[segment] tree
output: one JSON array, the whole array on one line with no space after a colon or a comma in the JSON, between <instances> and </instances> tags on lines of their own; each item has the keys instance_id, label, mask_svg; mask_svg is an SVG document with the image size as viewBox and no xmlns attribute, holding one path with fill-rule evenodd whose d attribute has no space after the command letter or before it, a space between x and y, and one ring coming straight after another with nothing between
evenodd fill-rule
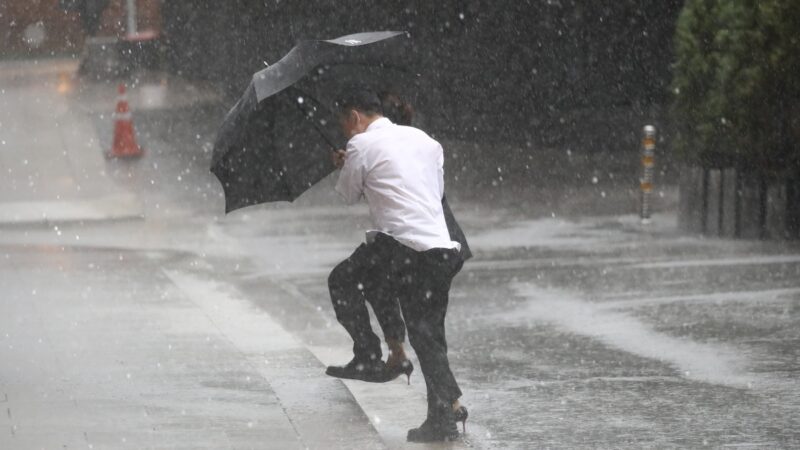
<instances>
[{"instance_id":1,"label":"tree","mask_svg":"<svg viewBox=\"0 0 800 450\"><path fill-rule=\"evenodd\" d=\"M800 82L797 76L800 64L800 3L795 0L688 0L679 16L675 39L676 60L673 69L671 116L676 130L675 149L689 162L709 167L736 166L753 170L764 176L776 176L800 169L800 116Z\"/></svg>"}]
</instances>

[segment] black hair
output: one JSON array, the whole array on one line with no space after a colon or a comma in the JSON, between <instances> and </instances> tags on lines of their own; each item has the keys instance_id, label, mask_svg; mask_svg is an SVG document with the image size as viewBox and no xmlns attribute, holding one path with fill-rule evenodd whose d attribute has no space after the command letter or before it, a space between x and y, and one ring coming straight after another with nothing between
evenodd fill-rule
<instances>
[{"instance_id":1,"label":"black hair","mask_svg":"<svg viewBox=\"0 0 800 450\"><path fill-rule=\"evenodd\" d=\"M382 102L383 115L390 119L393 123L410 126L412 123L414 112L413 107L407 102L402 99L399 95L389 91L383 91L378 95Z\"/></svg>"},{"instance_id":2,"label":"black hair","mask_svg":"<svg viewBox=\"0 0 800 450\"><path fill-rule=\"evenodd\" d=\"M340 93L336 102L336 106L339 114L345 113L349 110L353 109L368 115L383 114L382 104L377 94L371 89L361 86L353 86L345 89Z\"/></svg>"}]
</instances>

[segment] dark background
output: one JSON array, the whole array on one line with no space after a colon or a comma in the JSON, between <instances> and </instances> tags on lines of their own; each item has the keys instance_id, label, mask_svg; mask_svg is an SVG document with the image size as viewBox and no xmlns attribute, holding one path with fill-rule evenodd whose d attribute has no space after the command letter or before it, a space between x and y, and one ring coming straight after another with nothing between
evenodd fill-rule
<instances>
[{"instance_id":1,"label":"dark background","mask_svg":"<svg viewBox=\"0 0 800 450\"><path fill-rule=\"evenodd\" d=\"M494 1L443 0L439 2L415 1L309 0L298 2L283 0L261 2L230 0L222 8L216 0L169 1L162 4L163 25L168 67L182 75L216 82L232 100L241 93L252 73L276 61L300 39L325 39L356 32L390 29L410 31L415 43L418 68L425 76L424 92L417 107L426 129L438 137L479 142L502 142L516 148L503 158L512 161L525 157L526 147L571 146L587 152L636 149L642 124L662 123L672 58L672 35L682 0L560 1L556 0Z\"/></svg>"}]
</instances>

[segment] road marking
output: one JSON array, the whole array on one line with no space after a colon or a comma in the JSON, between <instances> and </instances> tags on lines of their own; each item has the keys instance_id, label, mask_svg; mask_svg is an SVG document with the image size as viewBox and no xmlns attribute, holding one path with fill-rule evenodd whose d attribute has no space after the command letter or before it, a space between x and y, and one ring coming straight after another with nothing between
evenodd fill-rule
<instances>
[{"instance_id":1,"label":"road marking","mask_svg":"<svg viewBox=\"0 0 800 450\"><path fill-rule=\"evenodd\" d=\"M515 283L511 286L517 294L529 300L522 311L510 311L509 316L514 320L550 322L572 333L596 339L612 347L643 357L663 361L672 365L686 378L717 384L736 387L753 387L758 381L754 375L746 371L748 361L737 348L723 344L700 343L659 333L631 315L615 311L610 311L597 304L582 300L573 293L562 290L541 288L531 283Z\"/></svg>"},{"instance_id":2,"label":"road marking","mask_svg":"<svg viewBox=\"0 0 800 450\"><path fill-rule=\"evenodd\" d=\"M618 300L598 303L597 307L603 309L634 308L639 307L682 302L701 303L710 303L719 304L727 302L748 302L752 303L775 302L779 302L791 300L790 296L800 295L800 288L786 288L782 289L772 289L752 291L718 292L703 294L696 294L658 297L649 298L643 297L633 297L627 300Z\"/></svg>"},{"instance_id":3,"label":"road marking","mask_svg":"<svg viewBox=\"0 0 800 450\"><path fill-rule=\"evenodd\" d=\"M788 255L762 256L750 256L743 258L726 258L710 259L688 260L677 260L660 262L642 263L630 266L631 269L649 269L672 268L683 268L694 267L717 266L751 265L772 264L787 264L800 263L800 255L794 254Z\"/></svg>"}]
</instances>

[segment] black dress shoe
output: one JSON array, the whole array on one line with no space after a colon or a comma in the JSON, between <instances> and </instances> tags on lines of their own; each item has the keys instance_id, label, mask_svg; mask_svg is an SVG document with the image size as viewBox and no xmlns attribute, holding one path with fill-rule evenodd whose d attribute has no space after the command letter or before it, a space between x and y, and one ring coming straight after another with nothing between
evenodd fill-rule
<instances>
[{"instance_id":1,"label":"black dress shoe","mask_svg":"<svg viewBox=\"0 0 800 450\"><path fill-rule=\"evenodd\" d=\"M408 431L407 437L407 441L412 442L431 442L452 441L459 438L459 434L452 409L446 408L450 410L446 412L440 412L434 416L429 416L420 427Z\"/></svg>"},{"instance_id":2,"label":"black dress shoe","mask_svg":"<svg viewBox=\"0 0 800 450\"><path fill-rule=\"evenodd\" d=\"M368 361L359 360L355 358L344 366L329 366L326 370L327 375L339 378L347 379L351 379L378 383L386 381L387 376L387 370L384 362L380 360Z\"/></svg>"}]
</instances>

